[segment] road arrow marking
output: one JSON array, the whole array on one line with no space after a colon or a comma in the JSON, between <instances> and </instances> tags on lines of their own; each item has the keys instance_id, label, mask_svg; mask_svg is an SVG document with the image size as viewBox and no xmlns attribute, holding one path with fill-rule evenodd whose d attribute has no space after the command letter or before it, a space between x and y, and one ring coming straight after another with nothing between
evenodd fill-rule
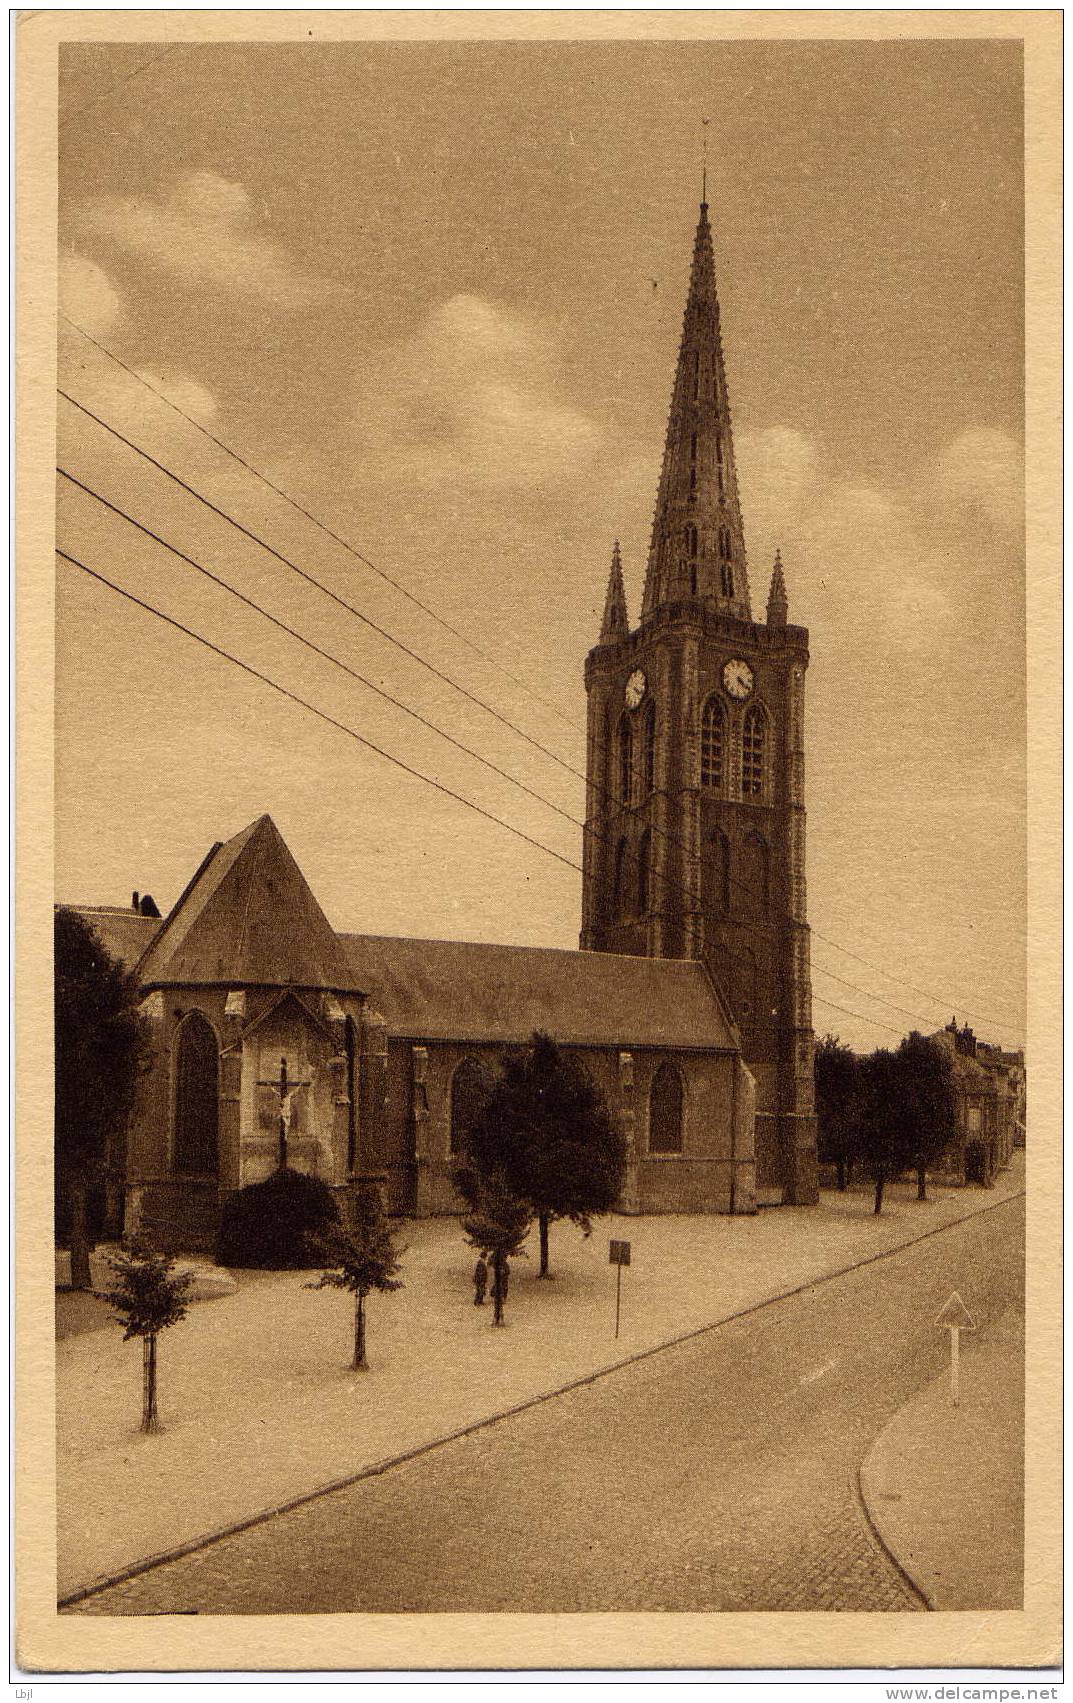
<instances>
[{"instance_id":1,"label":"road arrow marking","mask_svg":"<svg viewBox=\"0 0 1073 1703\"><path fill-rule=\"evenodd\" d=\"M837 1364L837 1360L832 1360L813 1370L801 1379L798 1387L802 1388L816 1382L834 1368Z\"/></svg>"},{"instance_id":2,"label":"road arrow marking","mask_svg":"<svg viewBox=\"0 0 1073 1703\"><path fill-rule=\"evenodd\" d=\"M952 1403L956 1408L960 1402L959 1375L960 1330L976 1330L974 1319L956 1289L941 1309L935 1320L936 1327L948 1329L950 1336L951 1360L951 1391Z\"/></svg>"}]
</instances>

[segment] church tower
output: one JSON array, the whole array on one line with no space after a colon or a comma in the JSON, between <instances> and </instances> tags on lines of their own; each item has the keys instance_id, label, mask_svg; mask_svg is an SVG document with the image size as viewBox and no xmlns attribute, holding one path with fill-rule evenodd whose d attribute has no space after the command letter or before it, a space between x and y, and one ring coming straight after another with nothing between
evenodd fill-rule
<instances>
[{"instance_id":1,"label":"church tower","mask_svg":"<svg viewBox=\"0 0 1073 1703\"><path fill-rule=\"evenodd\" d=\"M640 624L630 628L619 547L615 544L599 642L585 661L588 710L587 793L581 945L582 949L703 960L727 999L740 1031L744 1057L757 1081L756 1184L759 1201L807 1204L817 1200L809 934L806 918L803 714L809 633L790 623L784 569L776 555L764 623L753 621L720 324L711 228L706 201L701 206L650 545Z\"/></svg>"}]
</instances>

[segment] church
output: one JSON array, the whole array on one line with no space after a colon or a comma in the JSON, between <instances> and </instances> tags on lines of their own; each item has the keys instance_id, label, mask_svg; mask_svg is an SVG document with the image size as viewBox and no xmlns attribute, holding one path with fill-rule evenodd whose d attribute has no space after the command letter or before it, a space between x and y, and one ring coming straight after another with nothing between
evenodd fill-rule
<instances>
[{"instance_id":1,"label":"church","mask_svg":"<svg viewBox=\"0 0 1073 1703\"><path fill-rule=\"evenodd\" d=\"M752 619L708 208L701 204L639 624L630 628L620 553L615 545L601 630L584 666L588 709L587 788L580 951L379 937L334 930L270 816L212 847L164 918L136 894L131 908L73 906L137 979L153 1037L153 1058L120 1163L124 1184L109 1229L144 1230L166 1249L210 1249L227 1195L288 1163L343 1192L356 1175L377 1175L393 1213L421 1216L457 1211L450 1170L498 1061L539 1028L582 1059L628 1141L622 1212L753 1213L760 1207L817 1200L809 945L805 906L804 709L808 632L790 623L783 567L776 557L763 624Z\"/></svg>"}]
</instances>

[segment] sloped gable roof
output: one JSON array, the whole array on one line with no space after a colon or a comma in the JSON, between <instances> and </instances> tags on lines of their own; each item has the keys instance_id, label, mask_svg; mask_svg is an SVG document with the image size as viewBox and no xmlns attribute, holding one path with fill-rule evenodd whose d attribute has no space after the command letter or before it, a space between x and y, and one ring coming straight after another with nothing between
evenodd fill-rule
<instances>
[{"instance_id":1,"label":"sloped gable roof","mask_svg":"<svg viewBox=\"0 0 1073 1703\"><path fill-rule=\"evenodd\" d=\"M270 815L263 815L226 843L214 847L148 947L136 969L143 986L212 984L314 988L354 992L361 991L348 959Z\"/></svg>"},{"instance_id":2,"label":"sloped gable roof","mask_svg":"<svg viewBox=\"0 0 1073 1703\"><path fill-rule=\"evenodd\" d=\"M340 935L356 980L386 1021L389 1033L416 1039L524 1043L535 1029L548 1030L559 1042L627 1048L643 1046L738 1050L739 1044L705 968L699 963L570 950L359 935Z\"/></svg>"},{"instance_id":3,"label":"sloped gable roof","mask_svg":"<svg viewBox=\"0 0 1073 1703\"><path fill-rule=\"evenodd\" d=\"M129 908L74 904L58 907L74 912L93 929L105 949L128 973L136 966L162 925L160 918L143 916Z\"/></svg>"}]
</instances>

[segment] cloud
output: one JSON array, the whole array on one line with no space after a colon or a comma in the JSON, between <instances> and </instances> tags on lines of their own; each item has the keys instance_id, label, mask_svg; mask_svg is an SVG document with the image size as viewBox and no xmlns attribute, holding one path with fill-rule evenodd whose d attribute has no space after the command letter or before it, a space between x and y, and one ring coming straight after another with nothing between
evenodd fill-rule
<instances>
[{"instance_id":1,"label":"cloud","mask_svg":"<svg viewBox=\"0 0 1073 1703\"><path fill-rule=\"evenodd\" d=\"M59 304L61 311L94 336L106 337L112 330L122 315L121 300L112 282L97 264L81 253L67 252L61 256L59 264Z\"/></svg>"},{"instance_id":2,"label":"cloud","mask_svg":"<svg viewBox=\"0 0 1073 1703\"><path fill-rule=\"evenodd\" d=\"M1022 448L1011 436L993 428L967 429L945 447L939 459L935 480L936 497L983 517L994 527L1018 533L1022 530L1024 518L1024 462Z\"/></svg>"},{"instance_id":3,"label":"cloud","mask_svg":"<svg viewBox=\"0 0 1073 1703\"><path fill-rule=\"evenodd\" d=\"M187 287L207 287L261 300L281 309L294 309L310 304L319 292L314 281L299 270L279 245L258 228L245 186L204 169L179 178L163 200L108 195L95 198L84 205L79 216L83 228L110 241L143 264L165 272Z\"/></svg>"},{"instance_id":4,"label":"cloud","mask_svg":"<svg viewBox=\"0 0 1073 1703\"><path fill-rule=\"evenodd\" d=\"M547 329L476 295L459 294L435 307L411 337L373 353L365 360L356 424L369 471L404 478L423 487L479 489L543 486L576 480L592 462L603 438L597 422L563 395L557 369L555 340Z\"/></svg>"},{"instance_id":5,"label":"cloud","mask_svg":"<svg viewBox=\"0 0 1073 1703\"><path fill-rule=\"evenodd\" d=\"M139 375L151 388L165 396L183 412L208 425L215 419L217 411L217 401L213 393L192 376L170 368L155 370L148 368L137 369Z\"/></svg>"}]
</instances>

